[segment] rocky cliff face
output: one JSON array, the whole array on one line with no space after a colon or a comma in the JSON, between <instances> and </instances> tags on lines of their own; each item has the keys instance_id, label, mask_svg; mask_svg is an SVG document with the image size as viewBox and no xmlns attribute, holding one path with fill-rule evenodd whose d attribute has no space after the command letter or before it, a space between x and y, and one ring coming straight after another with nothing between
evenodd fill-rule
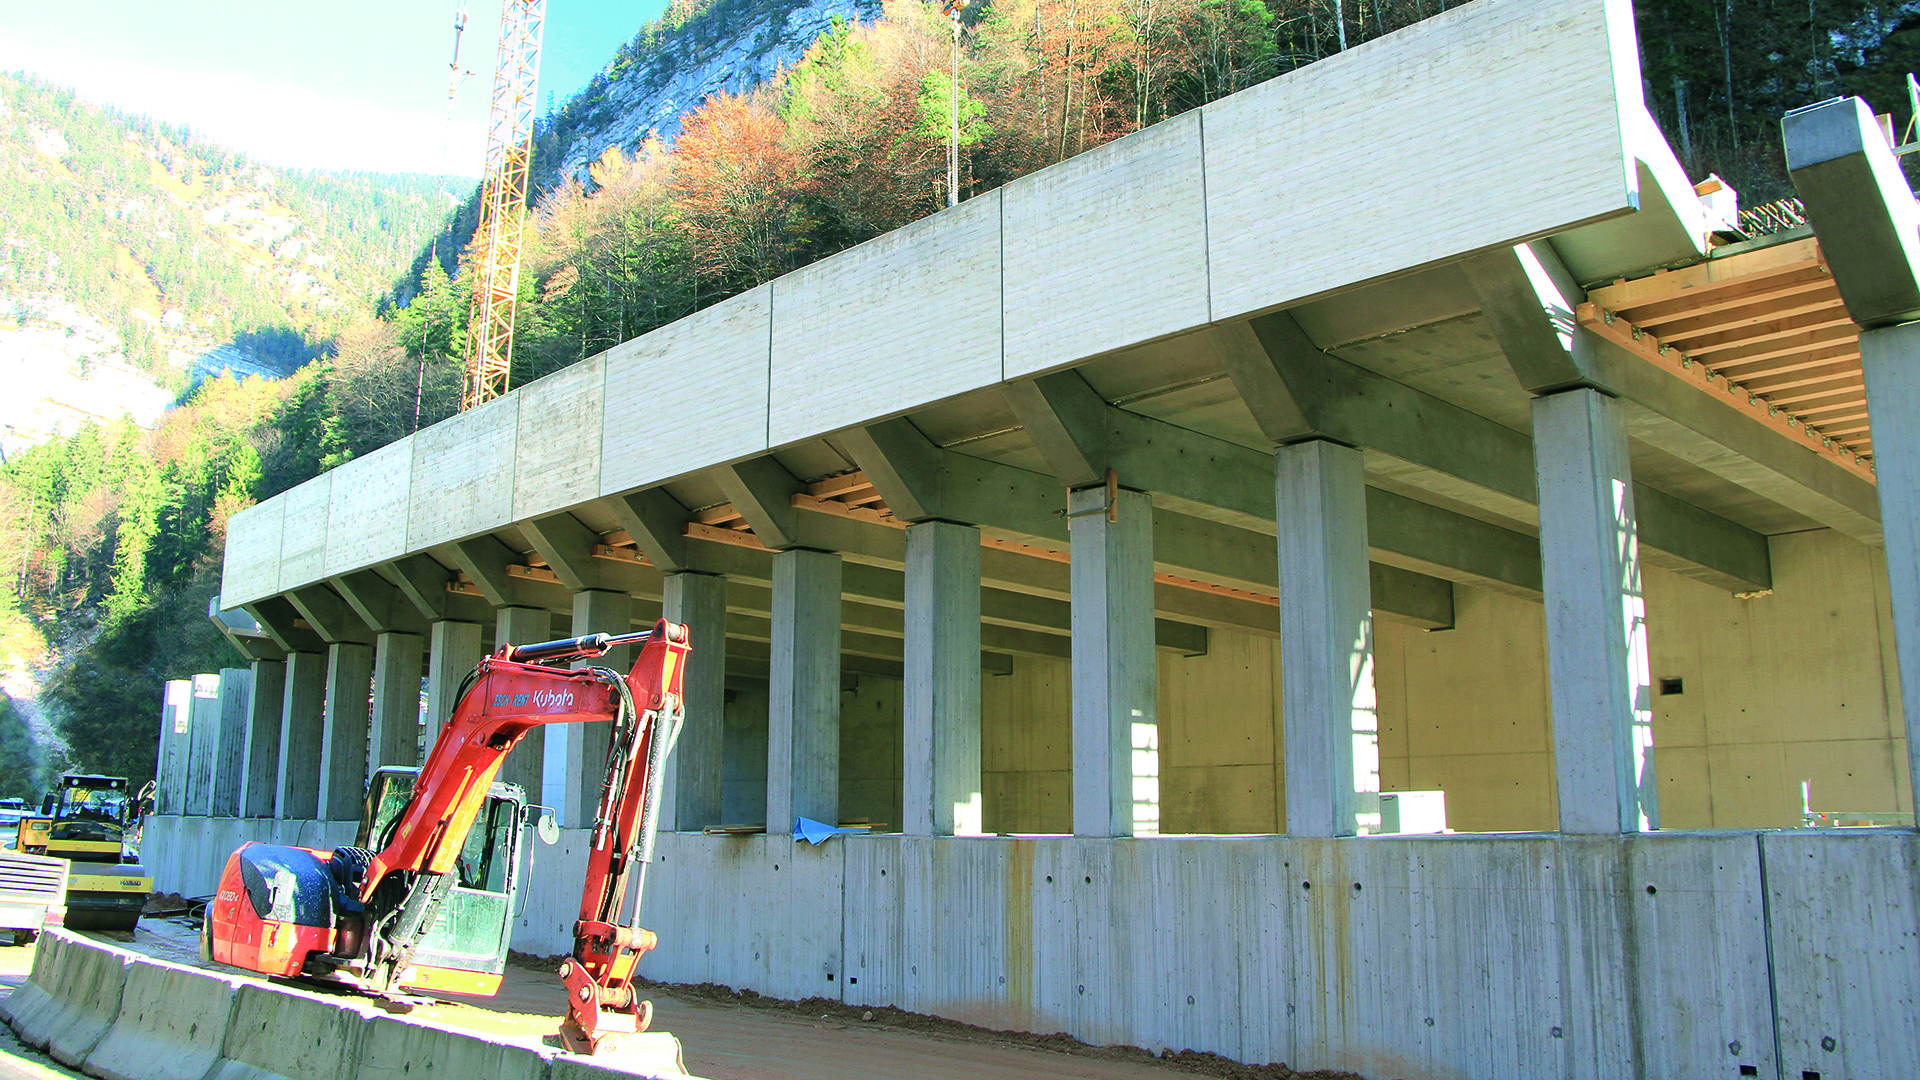
<instances>
[{"instance_id":1,"label":"rocky cliff face","mask_svg":"<svg viewBox=\"0 0 1920 1080\"><path fill-rule=\"evenodd\" d=\"M877 19L881 0L683 0L619 51L605 73L569 100L542 135L540 155L548 183L585 177L587 166L611 146L632 152L651 131L670 142L679 130L680 117L717 91L740 93L771 77L782 65L789 65L838 18L848 21Z\"/></svg>"}]
</instances>

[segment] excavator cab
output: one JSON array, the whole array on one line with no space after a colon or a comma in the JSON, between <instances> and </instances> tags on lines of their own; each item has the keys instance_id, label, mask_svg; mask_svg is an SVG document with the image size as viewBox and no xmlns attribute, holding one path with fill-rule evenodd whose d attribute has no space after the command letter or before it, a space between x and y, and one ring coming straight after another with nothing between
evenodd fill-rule
<instances>
[{"instance_id":1,"label":"excavator cab","mask_svg":"<svg viewBox=\"0 0 1920 1080\"><path fill-rule=\"evenodd\" d=\"M495 781L456 859L457 881L439 909L435 923L412 955L418 971L408 985L443 992L489 996L497 991L505 963L519 890L519 851L526 821L526 798L520 786ZM355 847L375 851L383 849L411 799L420 769L412 767L381 767L372 777Z\"/></svg>"}]
</instances>

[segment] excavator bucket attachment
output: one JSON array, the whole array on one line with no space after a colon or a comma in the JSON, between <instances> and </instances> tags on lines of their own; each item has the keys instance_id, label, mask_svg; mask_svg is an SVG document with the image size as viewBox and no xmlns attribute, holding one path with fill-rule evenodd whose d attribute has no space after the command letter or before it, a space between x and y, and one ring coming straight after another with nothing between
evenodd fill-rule
<instances>
[{"instance_id":1,"label":"excavator bucket attachment","mask_svg":"<svg viewBox=\"0 0 1920 1080\"><path fill-rule=\"evenodd\" d=\"M688 1077L679 1040L668 1032L600 1032L590 1045L578 1039L578 1031L569 1020L562 1025L562 1041L570 1051L591 1057L595 1063L645 1077L663 1078Z\"/></svg>"}]
</instances>

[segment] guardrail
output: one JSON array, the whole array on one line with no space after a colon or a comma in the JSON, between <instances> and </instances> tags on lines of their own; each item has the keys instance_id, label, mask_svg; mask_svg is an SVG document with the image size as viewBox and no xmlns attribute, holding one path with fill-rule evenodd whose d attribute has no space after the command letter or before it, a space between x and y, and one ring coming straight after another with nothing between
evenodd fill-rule
<instances>
[{"instance_id":1,"label":"guardrail","mask_svg":"<svg viewBox=\"0 0 1920 1080\"><path fill-rule=\"evenodd\" d=\"M559 1050L475 1034L389 1015L366 1001L328 996L156 960L64 931L51 931L41 936L29 980L0 1006L0 1015L25 1044L102 1080L387 1080L443 1074L500 1077L510 1080L596 1080L637 1075Z\"/></svg>"}]
</instances>

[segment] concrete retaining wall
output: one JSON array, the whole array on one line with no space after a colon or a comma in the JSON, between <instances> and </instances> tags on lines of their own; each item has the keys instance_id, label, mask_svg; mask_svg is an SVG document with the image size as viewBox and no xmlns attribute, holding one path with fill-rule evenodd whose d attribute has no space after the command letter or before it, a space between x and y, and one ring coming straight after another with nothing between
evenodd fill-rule
<instances>
[{"instance_id":1,"label":"concrete retaining wall","mask_svg":"<svg viewBox=\"0 0 1920 1080\"><path fill-rule=\"evenodd\" d=\"M140 850L142 864L154 878L156 890L191 897L207 897L214 892L228 857L248 840L328 850L353 843L358 823L271 819L187 817L170 815L149 817L145 823Z\"/></svg>"},{"instance_id":2,"label":"concrete retaining wall","mask_svg":"<svg viewBox=\"0 0 1920 1080\"><path fill-rule=\"evenodd\" d=\"M63 930L41 936L29 981L0 1005L0 1013L24 1042L103 1080L393 1080L423 1076L465 1076L520 1080L603 1080L634 1075L530 1041L483 1037L389 1015L364 1000L322 995L152 960Z\"/></svg>"},{"instance_id":3,"label":"concrete retaining wall","mask_svg":"<svg viewBox=\"0 0 1920 1080\"><path fill-rule=\"evenodd\" d=\"M1317 840L1282 837L1148 839L839 837L815 849L781 837L662 835L641 922L661 938L641 974L670 983L719 983L784 998L824 997L933 1014L994 1028L1067 1033L1090 1043L1214 1051L1243 1061L1351 1069L1369 1077L1687 1077L1756 1071L1762 1077L1903 1076L1920 1052L1920 840L1911 829L1824 832L1670 832L1623 838L1512 834ZM513 948L545 956L569 951L586 835L567 830L556 847L530 843L534 862Z\"/></svg>"}]
</instances>

